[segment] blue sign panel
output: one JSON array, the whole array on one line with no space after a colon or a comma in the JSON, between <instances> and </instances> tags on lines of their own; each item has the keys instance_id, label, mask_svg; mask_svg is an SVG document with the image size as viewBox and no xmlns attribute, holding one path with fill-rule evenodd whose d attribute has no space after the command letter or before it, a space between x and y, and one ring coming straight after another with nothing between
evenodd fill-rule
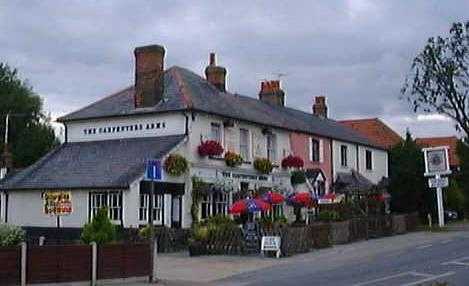
<instances>
[{"instance_id":1,"label":"blue sign panel","mask_svg":"<svg viewBox=\"0 0 469 286\"><path fill-rule=\"evenodd\" d=\"M162 180L162 168L161 161L159 160L148 160L146 165L145 178L146 180L153 181L157 181Z\"/></svg>"}]
</instances>

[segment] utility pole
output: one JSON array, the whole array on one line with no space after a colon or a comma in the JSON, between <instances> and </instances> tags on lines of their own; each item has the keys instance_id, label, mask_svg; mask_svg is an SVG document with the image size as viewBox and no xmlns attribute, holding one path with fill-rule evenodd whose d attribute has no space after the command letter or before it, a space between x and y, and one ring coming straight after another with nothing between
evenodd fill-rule
<instances>
[{"instance_id":1,"label":"utility pole","mask_svg":"<svg viewBox=\"0 0 469 286\"><path fill-rule=\"evenodd\" d=\"M5 120L5 126L4 143L4 147L2 159L3 159L3 164L0 169L0 179L2 179L6 177L8 171L9 165L9 160L8 143L9 123L10 113L7 113Z\"/></svg>"}]
</instances>

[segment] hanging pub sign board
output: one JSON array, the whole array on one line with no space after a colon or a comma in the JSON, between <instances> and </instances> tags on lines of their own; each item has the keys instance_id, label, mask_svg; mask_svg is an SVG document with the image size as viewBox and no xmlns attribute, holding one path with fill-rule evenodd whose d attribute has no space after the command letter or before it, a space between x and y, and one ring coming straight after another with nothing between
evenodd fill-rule
<instances>
[{"instance_id":1,"label":"hanging pub sign board","mask_svg":"<svg viewBox=\"0 0 469 286\"><path fill-rule=\"evenodd\" d=\"M72 205L72 199L71 192L67 191L48 191L43 193L44 209L44 213L48 215L56 216L60 216L67 215L71 214L73 210Z\"/></svg>"},{"instance_id":2,"label":"hanging pub sign board","mask_svg":"<svg viewBox=\"0 0 469 286\"><path fill-rule=\"evenodd\" d=\"M146 165L145 176L145 180L152 181L160 181L163 179L162 176L162 164L160 160L156 160L150 159L152 160L147 160Z\"/></svg>"},{"instance_id":3,"label":"hanging pub sign board","mask_svg":"<svg viewBox=\"0 0 469 286\"><path fill-rule=\"evenodd\" d=\"M261 242L261 250L264 254L267 251L271 251L276 252L276 257L279 258L280 258L281 252L280 248L281 246L281 240L280 236L263 236Z\"/></svg>"},{"instance_id":4,"label":"hanging pub sign board","mask_svg":"<svg viewBox=\"0 0 469 286\"><path fill-rule=\"evenodd\" d=\"M446 175L450 174L451 172L449 165L448 146L439 146L441 147L423 148L422 151L424 152L425 166L425 176Z\"/></svg>"}]
</instances>

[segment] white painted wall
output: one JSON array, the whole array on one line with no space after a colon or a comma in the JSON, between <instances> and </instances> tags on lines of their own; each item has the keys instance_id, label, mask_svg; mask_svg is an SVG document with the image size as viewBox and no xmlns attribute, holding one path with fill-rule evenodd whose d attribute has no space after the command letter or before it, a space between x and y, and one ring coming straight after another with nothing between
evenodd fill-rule
<instances>
[{"instance_id":1,"label":"white painted wall","mask_svg":"<svg viewBox=\"0 0 469 286\"><path fill-rule=\"evenodd\" d=\"M183 113L169 113L165 114L158 114L137 116L131 117L100 119L71 122L67 123L67 138L68 142L77 142L131 138L150 137L174 135L185 133L185 117Z\"/></svg>"},{"instance_id":2,"label":"white painted wall","mask_svg":"<svg viewBox=\"0 0 469 286\"><path fill-rule=\"evenodd\" d=\"M371 181L376 184L384 177L388 177L388 155L386 151L372 148L364 146L359 146L359 153L360 161L359 159L360 169L360 173ZM372 170L366 170L366 150L371 151L372 157Z\"/></svg>"},{"instance_id":3,"label":"white painted wall","mask_svg":"<svg viewBox=\"0 0 469 286\"><path fill-rule=\"evenodd\" d=\"M4 223L5 222L6 210L6 196L4 192L0 192L0 223Z\"/></svg>"},{"instance_id":4,"label":"white painted wall","mask_svg":"<svg viewBox=\"0 0 469 286\"><path fill-rule=\"evenodd\" d=\"M388 177L388 155L386 151L365 146L336 140L333 140L332 144L333 152L332 156L333 158L333 175L335 180L338 172L347 173L353 170L357 171L375 184L379 182L384 177ZM348 163L347 167L341 166L341 146L344 145L348 147ZM366 150L372 151L373 165L373 170L366 170ZM357 155L357 149L358 151L358 158Z\"/></svg>"}]
</instances>

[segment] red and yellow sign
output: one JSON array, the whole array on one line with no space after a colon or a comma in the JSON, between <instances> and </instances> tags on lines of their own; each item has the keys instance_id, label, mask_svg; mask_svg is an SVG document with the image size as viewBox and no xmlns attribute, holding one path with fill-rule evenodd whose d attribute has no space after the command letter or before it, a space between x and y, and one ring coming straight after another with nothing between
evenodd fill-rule
<instances>
[{"instance_id":1,"label":"red and yellow sign","mask_svg":"<svg viewBox=\"0 0 469 286\"><path fill-rule=\"evenodd\" d=\"M54 191L52 192L45 192L43 196L44 202L44 213L48 215L69 215L72 211L72 201L71 192L61 191Z\"/></svg>"}]
</instances>

